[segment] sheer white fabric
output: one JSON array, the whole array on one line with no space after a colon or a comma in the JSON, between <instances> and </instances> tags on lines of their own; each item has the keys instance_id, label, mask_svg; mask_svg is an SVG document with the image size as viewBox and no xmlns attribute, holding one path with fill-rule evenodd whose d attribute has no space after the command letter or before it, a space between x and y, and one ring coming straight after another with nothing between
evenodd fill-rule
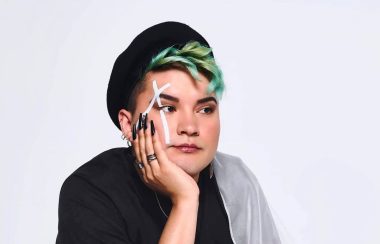
<instances>
[{"instance_id":1,"label":"sheer white fabric","mask_svg":"<svg viewBox=\"0 0 380 244\"><path fill-rule=\"evenodd\" d=\"M280 244L281 242L274 222L269 208L264 195L256 178L249 168L244 164L240 158L219 152L218 151L212 163L213 169L213 173L216 178L223 201L228 216L231 235L235 244Z\"/></svg>"}]
</instances>

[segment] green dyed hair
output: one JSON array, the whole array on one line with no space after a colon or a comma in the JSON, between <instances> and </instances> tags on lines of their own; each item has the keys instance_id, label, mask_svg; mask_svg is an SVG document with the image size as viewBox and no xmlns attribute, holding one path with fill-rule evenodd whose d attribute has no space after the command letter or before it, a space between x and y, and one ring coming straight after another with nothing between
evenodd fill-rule
<instances>
[{"instance_id":1,"label":"green dyed hair","mask_svg":"<svg viewBox=\"0 0 380 244\"><path fill-rule=\"evenodd\" d=\"M210 54L213 49L202 45L198 42L194 41L190 41L181 48L176 48L175 46L171 46L165 49L152 58L150 62L143 73L141 80L144 80L147 73L151 71L155 71L173 69L173 68L182 70L189 73L195 80L199 81L199 72L206 76L210 82L208 86L208 93L215 92L217 99L220 100L222 96L225 87L222 72L216 63L214 58ZM136 105L135 102L136 95L143 89L142 82L136 86L129 100L128 106L131 111L134 111Z\"/></svg>"},{"instance_id":2,"label":"green dyed hair","mask_svg":"<svg viewBox=\"0 0 380 244\"><path fill-rule=\"evenodd\" d=\"M208 92L210 93L215 92L217 98L220 99L224 90L224 84L222 72L216 63L214 59L210 54L212 50L211 48L202 45L198 42L194 41L190 41L186 45L179 49L173 46L167 48L162 51L154 57L152 59L145 71L144 75L150 71L160 70L173 68L181 66L187 70L195 80L199 80L199 72L206 76L209 79L210 83L208 87Z\"/></svg>"}]
</instances>

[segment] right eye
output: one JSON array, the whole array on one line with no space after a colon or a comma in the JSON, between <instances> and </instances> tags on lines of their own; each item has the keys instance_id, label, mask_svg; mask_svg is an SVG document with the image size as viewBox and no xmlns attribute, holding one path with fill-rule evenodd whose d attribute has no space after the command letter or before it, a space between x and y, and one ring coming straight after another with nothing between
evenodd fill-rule
<instances>
[{"instance_id":1,"label":"right eye","mask_svg":"<svg viewBox=\"0 0 380 244\"><path fill-rule=\"evenodd\" d=\"M161 106L160 109L161 110L166 113L171 113L176 111L176 108L173 106L167 105L163 105L165 106Z\"/></svg>"}]
</instances>

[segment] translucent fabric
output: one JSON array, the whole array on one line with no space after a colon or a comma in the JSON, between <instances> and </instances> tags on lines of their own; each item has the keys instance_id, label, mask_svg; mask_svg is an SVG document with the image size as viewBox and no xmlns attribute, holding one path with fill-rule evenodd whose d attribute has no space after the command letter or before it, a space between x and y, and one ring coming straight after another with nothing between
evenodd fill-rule
<instances>
[{"instance_id":1,"label":"translucent fabric","mask_svg":"<svg viewBox=\"0 0 380 244\"><path fill-rule=\"evenodd\" d=\"M244 164L240 158L222 153L218 151L212 163L213 169L213 173L216 178L222 198L228 217L230 230L233 242L236 244L280 244L281 242L267 202L260 186L256 178L249 168Z\"/></svg>"}]
</instances>

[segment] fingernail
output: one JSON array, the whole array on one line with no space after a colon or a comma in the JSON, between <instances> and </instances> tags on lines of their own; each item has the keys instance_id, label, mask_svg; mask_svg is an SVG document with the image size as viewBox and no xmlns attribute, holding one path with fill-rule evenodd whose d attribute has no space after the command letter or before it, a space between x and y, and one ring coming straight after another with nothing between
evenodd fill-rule
<instances>
[{"instance_id":1,"label":"fingernail","mask_svg":"<svg viewBox=\"0 0 380 244\"><path fill-rule=\"evenodd\" d=\"M134 141L136 138L136 126L137 125L133 124L132 134L133 138Z\"/></svg>"},{"instance_id":2,"label":"fingernail","mask_svg":"<svg viewBox=\"0 0 380 244\"><path fill-rule=\"evenodd\" d=\"M148 118L148 114L146 114L144 118L144 130L146 130L148 125L147 126L148 120L147 121Z\"/></svg>"},{"instance_id":3,"label":"fingernail","mask_svg":"<svg viewBox=\"0 0 380 244\"><path fill-rule=\"evenodd\" d=\"M139 129L143 129L145 126L145 116L143 113L142 118L141 128Z\"/></svg>"},{"instance_id":4,"label":"fingernail","mask_svg":"<svg viewBox=\"0 0 380 244\"><path fill-rule=\"evenodd\" d=\"M139 118L138 126L138 130L140 130L142 127L143 120L142 117L142 113L140 113Z\"/></svg>"},{"instance_id":5,"label":"fingernail","mask_svg":"<svg viewBox=\"0 0 380 244\"><path fill-rule=\"evenodd\" d=\"M151 129L151 131L152 137L155 133L155 129L153 120L151 120L150 123Z\"/></svg>"}]
</instances>

